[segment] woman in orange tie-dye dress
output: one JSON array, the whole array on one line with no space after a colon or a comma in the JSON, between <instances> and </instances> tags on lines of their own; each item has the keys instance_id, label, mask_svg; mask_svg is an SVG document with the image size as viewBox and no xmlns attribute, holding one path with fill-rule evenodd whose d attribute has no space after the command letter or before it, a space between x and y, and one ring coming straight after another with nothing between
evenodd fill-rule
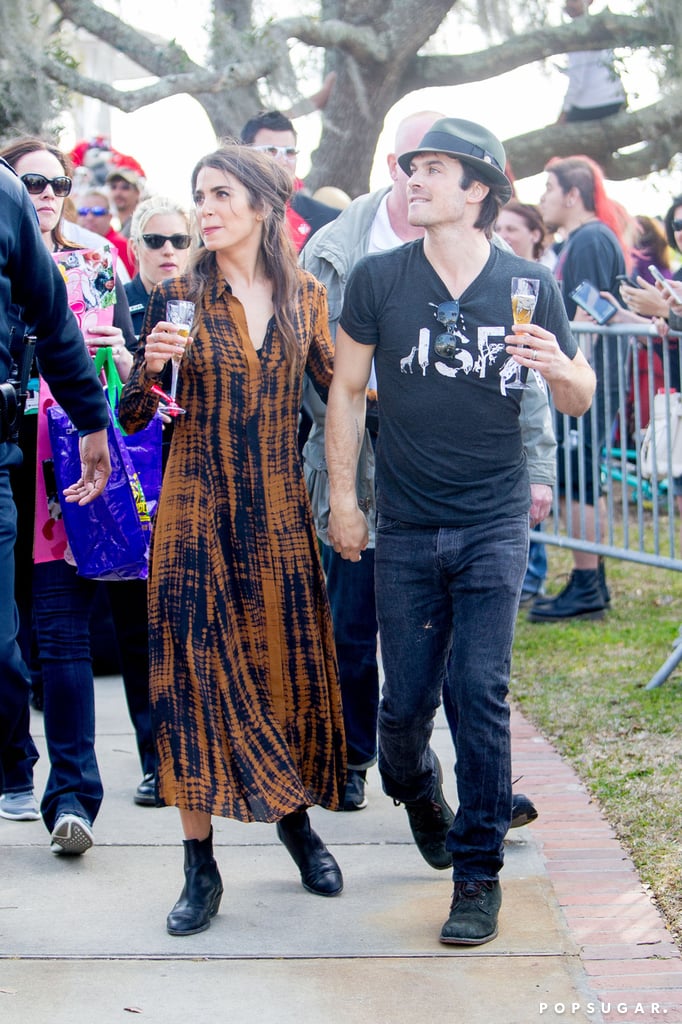
<instances>
[{"instance_id":1,"label":"woman in orange tie-dye dress","mask_svg":"<svg viewBox=\"0 0 682 1024\"><path fill-rule=\"evenodd\" d=\"M154 532L149 585L152 711L159 759L159 789L162 802L179 807L185 842L185 886L166 923L169 933L184 936L207 928L220 903L222 884L212 849L211 815L277 823L278 834L299 868L305 889L327 897L339 894L344 883L335 859L311 827L305 808L315 804L339 810L345 785L345 748L331 621L296 438L303 377L306 371L323 396L330 381L333 351L328 331L326 293L314 278L299 269L286 231L285 206L290 187L288 177L269 156L232 144L202 159L193 172L192 187L201 244L193 255L189 274L157 285L151 295L133 371L121 399L121 421L128 431L142 428L160 401L154 391L171 356L183 351L177 400L187 414L177 417ZM195 302L195 315L189 344L166 318L166 302L173 297Z\"/></svg>"}]
</instances>

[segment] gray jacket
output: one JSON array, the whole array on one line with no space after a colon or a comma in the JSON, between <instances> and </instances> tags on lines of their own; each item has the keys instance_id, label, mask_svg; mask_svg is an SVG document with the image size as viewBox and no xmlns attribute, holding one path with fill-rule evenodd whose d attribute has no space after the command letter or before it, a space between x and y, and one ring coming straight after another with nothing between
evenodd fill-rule
<instances>
[{"instance_id":1,"label":"gray jacket","mask_svg":"<svg viewBox=\"0 0 682 1024\"><path fill-rule=\"evenodd\" d=\"M327 288L330 333L334 339L342 310L345 287L349 274L359 259L367 254L372 225L381 201L391 188L384 188L355 199L336 219L318 231L302 250L299 261L301 266L312 273ZM556 443L547 396L531 374L528 379L529 389L523 392L520 423L531 483L554 485L556 478ZM327 526L329 510L329 498L324 439L326 408L310 384L306 381L304 392L304 403L314 423L303 450L304 470L318 535L327 544ZM366 432L358 463L357 487L358 503L367 516L370 535L370 547L374 545L375 502L374 497L374 454L369 432ZM501 244L496 235L495 244Z\"/></svg>"}]
</instances>

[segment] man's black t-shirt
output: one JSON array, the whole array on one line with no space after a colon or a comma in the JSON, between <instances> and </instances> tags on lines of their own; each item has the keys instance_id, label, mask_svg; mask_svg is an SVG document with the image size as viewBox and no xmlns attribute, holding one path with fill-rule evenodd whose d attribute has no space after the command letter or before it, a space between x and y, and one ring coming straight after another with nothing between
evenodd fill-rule
<instances>
[{"instance_id":1,"label":"man's black t-shirt","mask_svg":"<svg viewBox=\"0 0 682 1024\"><path fill-rule=\"evenodd\" d=\"M570 294L583 280L588 280L600 291L607 291L619 299L619 285L617 275L625 273L625 260L616 235L603 222L596 220L587 222L570 233L562 249L553 272L559 284L569 320L575 319L576 305ZM586 354L595 372L597 380L597 402L599 429L597 440L603 443L609 424L603 422L605 389L610 390L614 413L616 408L618 391L618 340L615 336L598 335L594 344L587 347ZM560 420L557 432L560 442L563 437L563 425Z\"/></svg>"},{"instance_id":2,"label":"man's black t-shirt","mask_svg":"<svg viewBox=\"0 0 682 1024\"><path fill-rule=\"evenodd\" d=\"M622 251L615 235L605 224L597 220L588 222L571 232L560 253L553 273L560 285L569 319L573 320L576 312L576 304L569 294L584 280L589 280L600 291L610 291L617 299L619 295L619 283L616 277L625 273L625 263Z\"/></svg>"},{"instance_id":3,"label":"man's black t-shirt","mask_svg":"<svg viewBox=\"0 0 682 1024\"><path fill-rule=\"evenodd\" d=\"M518 419L522 391L515 387L521 368L506 354L504 339L512 324L511 277L524 276L539 279L540 286L534 321L555 334L563 351L572 359L577 350L555 280L547 268L491 246L490 257L479 275L459 298L459 316L447 330L436 318L438 306L453 298L425 256L421 239L385 253L371 255L358 262L348 280L340 323L344 330L358 343L375 345L380 426L377 450L377 509L396 520L433 526L461 526L490 521L498 516L528 513L530 492ZM437 355L435 345L439 335L451 335L453 354Z\"/></svg>"}]
</instances>

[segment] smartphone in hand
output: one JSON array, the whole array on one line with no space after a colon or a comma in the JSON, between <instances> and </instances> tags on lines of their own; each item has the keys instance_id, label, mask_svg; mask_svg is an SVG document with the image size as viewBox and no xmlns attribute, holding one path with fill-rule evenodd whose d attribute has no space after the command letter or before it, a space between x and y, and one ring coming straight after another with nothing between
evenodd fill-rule
<instances>
[{"instance_id":1,"label":"smartphone in hand","mask_svg":"<svg viewBox=\"0 0 682 1024\"><path fill-rule=\"evenodd\" d=\"M617 311L617 307L609 300L602 296L596 286L589 281L585 280L569 294L575 303L588 313L600 325L605 325Z\"/></svg>"},{"instance_id":2,"label":"smartphone in hand","mask_svg":"<svg viewBox=\"0 0 682 1024\"><path fill-rule=\"evenodd\" d=\"M669 282L664 276L657 266L653 265L648 265L648 270L654 280L661 284L665 297L678 301L677 296Z\"/></svg>"},{"instance_id":3,"label":"smartphone in hand","mask_svg":"<svg viewBox=\"0 0 682 1024\"><path fill-rule=\"evenodd\" d=\"M616 275L616 279L619 283L619 285L625 285L634 289L641 289L641 287L634 278L626 274L619 274L621 275Z\"/></svg>"}]
</instances>

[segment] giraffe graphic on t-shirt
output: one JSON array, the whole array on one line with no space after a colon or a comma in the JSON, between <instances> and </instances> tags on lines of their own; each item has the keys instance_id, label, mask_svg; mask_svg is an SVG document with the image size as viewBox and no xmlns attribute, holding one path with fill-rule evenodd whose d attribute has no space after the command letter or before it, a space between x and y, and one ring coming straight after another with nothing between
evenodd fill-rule
<instances>
[{"instance_id":1,"label":"giraffe graphic on t-shirt","mask_svg":"<svg viewBox=\"0 0 682 1024\"><path fill-rule=\"evenodd\" d=\"M401 373L413 373L412 365L417 351L417 345L413 346L409 355L400 359L400 367Z\"/></svg>"}]
</instances>

